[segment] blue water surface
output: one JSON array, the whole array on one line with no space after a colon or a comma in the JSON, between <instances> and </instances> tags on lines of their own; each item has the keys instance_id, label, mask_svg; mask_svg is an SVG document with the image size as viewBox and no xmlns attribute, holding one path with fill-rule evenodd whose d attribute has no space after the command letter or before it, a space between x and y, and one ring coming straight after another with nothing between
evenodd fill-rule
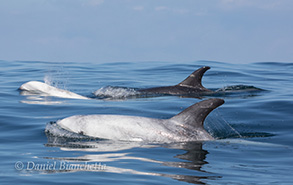
<instances>
[{"instance_id":1,"label":"blue water surface","mask_svg":"<svg viewBox=\"0 0 293 185\"><path fill-rule=\"evenodd\" d=\"M20 61L0 61L0 175L0 184L147 184L283 184L292 184L293 148L293 63L268 62L247 64L232 64L209 61L201 61L186 63L151 62L137 63L127 62L98 64L86 63L63 63ZM226 103L206 117L205 128L216 138L214 141L159 144L102 140L66 133L51 126L50 122L73 115L82 114L108 114L140 116L163 119L170 118L196 102L213 97L224 99ZM203 86L219 93L198 98L183 96L167 96L139 97L131 95L137 88L144 88L177 84L187 77L192 72L202 66L212 67L203 77ZM18 90L22 84L32 80L43 81L56 87L93 98L89 100L67 99L36 94L24 93ZM55 132L55 134L45 132L46 128Z\"/></svg>"}]
</instances>

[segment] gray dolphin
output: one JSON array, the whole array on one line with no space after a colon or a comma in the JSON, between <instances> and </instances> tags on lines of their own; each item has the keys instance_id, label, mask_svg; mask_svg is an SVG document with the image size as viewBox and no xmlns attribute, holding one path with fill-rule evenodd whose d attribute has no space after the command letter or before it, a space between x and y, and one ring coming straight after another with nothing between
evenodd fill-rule
<instances>
[{"instance_id":1,"label":"gray dolphin","mask_svg":"<svg viewBox=\"0 0 293 185\"><path fill-rule=\"evenodd\" d=\"M202 86L202 78L205 72L211 68L207 66L203 67L198 69L191 74L184 80L178 84L173 86L166 86L150 88L142 89L137 90L142 93L151 94L160 94L179 95L198 94L209 94L214 92Z\"/></svg>"},{"instance_id":2,"label":"gray dolphin","mask_svg":"<svg viewBox=\"0 0 293 185\"><path fill-rule=\"evenodd\" d=\"M144 117L116 115L78 115L59 120L55 123L62 128L71 132L97 138L127 141L136 141L156 143L183 142L201 140L212 140L213 138L204 128L204 121L210 112L225 102L221 99L208 99L195 104L182 111L182 112L169 119L156 119Z\"/></svg>"}]
</instances>

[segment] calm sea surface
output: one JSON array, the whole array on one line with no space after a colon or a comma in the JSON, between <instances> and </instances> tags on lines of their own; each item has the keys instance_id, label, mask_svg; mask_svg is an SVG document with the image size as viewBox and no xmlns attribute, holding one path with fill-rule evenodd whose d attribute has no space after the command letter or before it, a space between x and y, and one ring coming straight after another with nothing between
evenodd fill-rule
<instances>
[{"instance_id":1,"label":"calm sea surface","mask_svg":"<svg viewBox=\"0 0 293 185\"><path fill-rule=\"evenodd\" d=\"M270 184L293 184L293 63L280 63L276 62L256 63L239 65L207 61L202 61L179 64L159 62L90 64L91 63L59 63L20 61L14 62L0 61L0 184L125 184ZM225 99L225 104L210 114L206 120L205 125L206 129L217 139L213 141L201 142L158 144L131 142L121 142L95 139L64 132L51 126L50 122L73 115L82 114L105 114L130 115L164 119L172 117L194 103L199 102L199 98L172 96L142 97L131 96L137 88L143 88L167 85L174 85L180 82L196 69L203 66L212 67L203 77L203 83L205 87L220 92L214 95L200 97L206 99L215 97ZM21 92L17 89L24 83L33 80L45 82L59 88L64 89L92 98L88 100L68 99L46 96L42 94L36 94Z\"/></svg>"}]
</instances>

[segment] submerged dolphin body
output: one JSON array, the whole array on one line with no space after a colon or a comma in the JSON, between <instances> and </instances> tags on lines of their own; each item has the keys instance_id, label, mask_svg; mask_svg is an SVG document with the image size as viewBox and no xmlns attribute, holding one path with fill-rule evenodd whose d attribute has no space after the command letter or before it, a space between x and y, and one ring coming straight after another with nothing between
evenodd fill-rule
<instances>
[{"instance_id":1,"label":"submerged dolphin body","mask_svg":"<svg viewBox=\"0 0 293 185\"><path fill-rule=\"evenodd\" d=\"M198 94L207 94L212 93L214 92L202 86L202 78L205 72L211 68L207 66L205 66L195 71L184 80L178 84L173 86L153 87L155 88L140 89L139 92L149 94L162 94L179 95Z\"/></svg>"},{"instance_id":2,"label":"submerged dolphin body","mask_svg":"<svg viewBox=\"0 0 293 185\"><path fill-rule=\"evenodd\" d=\"M62 98L81 99L90 99L72 92L61 89L54 87L42 82L36 81L30 81L24 84L19 87L19 90L31 92L41 94L45 96L53 96Z\"/></svg>"},{"instance_id":3,"label":"submerged dolphin body","mask_svg":"<svg viewBox=\"0 0 293 185\"><path fill-rule=\"evenodd\" d=\"M78 115L59 120L55 123L62 128L71 132L97 138L106 139L128 141L138 141L160 143L193 141L200 140L211 140L214 138L203 128L204 121L208 114L213 110L224 103L224 100L220 99L208 99L195 104L189 107L175 116L169 119L155 119L142 117L115 115Z\"/></svg>"}]
</instances>

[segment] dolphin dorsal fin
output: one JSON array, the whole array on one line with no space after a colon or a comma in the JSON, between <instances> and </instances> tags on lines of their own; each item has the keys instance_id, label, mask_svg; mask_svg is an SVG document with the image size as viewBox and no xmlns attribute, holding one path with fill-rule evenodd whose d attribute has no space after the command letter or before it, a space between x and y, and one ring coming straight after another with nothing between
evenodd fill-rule
<instances>
[{"instance_id":1,"label":"dolphin dorsal fin","mask_svg":"<svg viewBox=\"0 0 293 185\"><path fill-rule=\"evenodd\" d=\"M216 99L210 99L202 101L191 106L186 109L170 119L174 121L175 121L178 123L179 123L185 127L197 128L198 129L203 129L203 126L205 118L207 117L210 112L224 103L224 100L222 99L218 99L214 98Z\"/></svg>"},{"instance_id":2,"label":"dolphin dorsal fin","mask_svg":"<svg viewBox=\"0 0 293 185\"><path fill-rule=\"evenodd\" d=\"M211 68L207 66L205 66L201 68L193 72L193 73L180 83L176 85L179 86L183 86L193 88L198 88L204 90L209 91L209 90L202 86L202 78L205 72Z\"/></svg>"}]
</instances>

